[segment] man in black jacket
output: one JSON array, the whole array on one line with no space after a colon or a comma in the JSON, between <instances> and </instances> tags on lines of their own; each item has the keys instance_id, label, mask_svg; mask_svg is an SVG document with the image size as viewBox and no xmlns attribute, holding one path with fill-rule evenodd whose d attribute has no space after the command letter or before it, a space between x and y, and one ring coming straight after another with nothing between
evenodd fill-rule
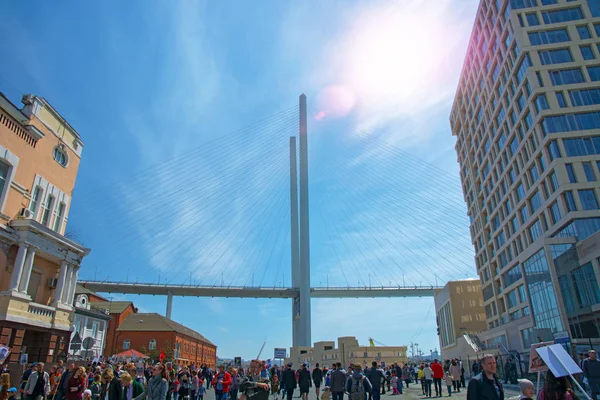
<instances>
[{"instance_id":1,"label":"man in black jacket","mask_svg":"<svg viewBox=\"0 0 600 400\"><path fill-rule=\"evenodd\" d=\"M381 394L381 385L385 378L383 371L379 369L376 361L373 361L370 369L365 369L365 375L369 380L372 386L372 390L369 394L369 400L380 400Z\"/></svg>"},{"instance_id":2,"label":"man in black jacket","mask_svg":"<svg viewBox=\"0 0 600 400\"><path fill-rule=\"evenodd\" d=\"M332 397L332 400L343 400L345 390L346 380L346 374L341 367L341 363L335 363L335 369L331 372L330 383L330 389Z\"/></svg>"},{"instance_id":3,"label":"man in black jacket","mask_svg":"<svg viewBox=\"0 0 600 400\"><path fill-rule=\"evenodd\" d=\"M496 373L496 361L494 356L490 354L487 354L483 356L481 363L482 373L472 378L469 383L467 389L467 400L504 400L504 391L501 383L495 375Z\"/></svg>"},{"instance_id":4,"label":"man in black jacket","mask_svg":"<svg viewBox=\"0 0 600 400\"><path fill-rule=\"evenodd\" d=\"M282 375L281 380L281 384L285 387L286 395L287 400L292 400L293 392L297 385L295 373L292 369L292 363L288 363L286 368Z\"/></svg>"},{"instance_id":5,"label":"man in black jacket","mask_svg":"<svg viewBox=\"0 0 600 400\"><path fill-rule=\"evenodd\" d=\"M321 369L319 367L319 363L316 363L315 367L312 372L312 379L315 386L316 396L317 396L317 400L319 400L320 392L320 387L323 381L323 373Z\"/></svg>"},{"instance_id":6,"label":"man in black jacket","mask_svg":"<svg viewBox=\"0 0 600 400\"><path fill-rule=\"evenodd\" d=\"M308 400L309 389L312 385L311 379L311 375L307 368L307 364L303 363L302 368L299 372L298 379L298 384L302 398L302 400Z\"/></svg>"}]
</instances>

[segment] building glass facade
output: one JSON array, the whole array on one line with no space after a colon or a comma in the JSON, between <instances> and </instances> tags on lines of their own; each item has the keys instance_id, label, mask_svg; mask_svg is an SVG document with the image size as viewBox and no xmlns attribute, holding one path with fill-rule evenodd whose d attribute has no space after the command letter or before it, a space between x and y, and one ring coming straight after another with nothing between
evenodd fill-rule
<instances>
[{"instance_id":1,"label":"building glass facade","mask_svg":"<svg viewBox=\"0 0 600 400\"><path fill-rule=\"evenodd\" d=\"M552 340L552 333L569 330L572 338L600 338L598 323L600 318L595 294L598 290L600 246L587 245L590 241L600 242L600 186L596 178L600 170L600 2L588 0L482 0L479 6L450 118L453 133L457 138L456 148L463 191L471 222L470 231L476 254L476 263L482 286L486 316L490 340L505 331L508 347L522 351L540 338ZM571 254L568 264L560 248L566 241ZM521 293L512 290L522 286Z\"/></svg>"}]
</instances>

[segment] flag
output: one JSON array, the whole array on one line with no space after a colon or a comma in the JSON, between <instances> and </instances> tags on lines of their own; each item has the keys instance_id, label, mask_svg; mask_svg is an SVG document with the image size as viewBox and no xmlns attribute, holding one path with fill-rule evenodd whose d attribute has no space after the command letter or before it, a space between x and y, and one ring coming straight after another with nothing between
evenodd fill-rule
<instances>
[{"instance_id":1,"label":"flag","mask_svg":"<svg viewBox=\"0 0 600 400\"><path fill-rule=\"evenodd\" d=\"M165 354L164 349L163 349L160 354L159 359L160 362L162 363L165 358Z\"/></svg>"}]
</instances>

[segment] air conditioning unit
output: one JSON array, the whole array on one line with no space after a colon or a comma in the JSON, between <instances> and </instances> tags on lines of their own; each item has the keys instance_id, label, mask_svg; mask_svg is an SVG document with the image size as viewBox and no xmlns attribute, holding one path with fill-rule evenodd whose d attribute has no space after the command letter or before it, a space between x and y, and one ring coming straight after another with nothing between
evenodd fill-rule
<instances>
[{"instance_id":1,"label":"air conditioning unit","mask_svg":"<svg viewBox=\"0 0 600 400\"><path fill-rule=\"evenodd\" d=\"M33 103L33 95L31 94L27 94L22 96L22 100L21 100L23 104L28 105Z\"/></svg>"},{"instance_id":2,"label":"air conditioning unit","mask_svg":"<svg viewBox=\"0 0 600 400\"><path fill-rule=\"evenodd\" d=\"M18 218L19 219L32 219L34 215L32 211L30 209L26 208L22 208L19 213Z\"/></svg>"},{"instance_id":3,"label":"air conditioning unit","mask_svg":"<svg viewBox=\"0 0 600 400\"><path fill-rule=\"evenodd\" d=\"M57 284L57 278L50 277L49 279L48 277L48 287L51 288L56 288Z\"/></svg>"}]
</instances>

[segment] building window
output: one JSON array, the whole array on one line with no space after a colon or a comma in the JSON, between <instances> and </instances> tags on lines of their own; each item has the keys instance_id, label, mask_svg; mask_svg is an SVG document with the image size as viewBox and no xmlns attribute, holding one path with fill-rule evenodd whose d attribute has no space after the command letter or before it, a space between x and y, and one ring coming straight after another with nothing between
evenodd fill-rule
<instances>
[{"instance_id":1,"label":"building window","mask_svg":"<svg viewBox=\"0 0 600 400\"><path fill-rule=\"evenodd\" d=\"M68 158L67 154L65 150L59 146L58 146L54 148L54 160L64 167L66 167L68 163Z\"/></svg>"},{"instance_id":2,"label":"building window","mask_svg":"<svg viewBox=\"0 0 600 400\"><path fill-rule=\"evenodd\" d=\"M572 8L557 10L542 12L544 23L548 24L555 23L564 22L583 19L583 15L580 6Z\"/></svg>"},{"instance_id":3,"label":"building window","mask_svg":"<svg viewBox=\"0 0 600 400\"><path fill-rule=\"evenodd\" d=\"M569 49L558 49L554 50L540 51L538 52L542 65L556 64L563 63L572 62L573 60L572 56Z\"/></svg>"},{"instance_id":4,"label":"building window","mask_svg":"<svg viewBox=\"0 0 600 400\"><path fill-rule=\"evenodd\" d=\"M571 101L574 106L580 106L593 105L600 104L600 89L594 88L596 89L576 90L570 91L569 94Z\"/></svg>"},{"instance_id":5,"label":"building window","mask_svg":"<svg viewBox=\"0 0 600 400\"><path fill-rule=\"evenodd\" d=\"M600 2L597 0L587 0L587 4L593 17L600 17Z\"/></svg>"},{"instance_id":6,"label":"building window","mask_svg":"<svg viewBox=\"0 0 600 400\"><path fill-rule=\"evenodd\" d=\"M587 70L591 81L599 81L600 79L600 66L589 66L591 67L587 67Z\"/></svg>"},{"instance_id":7,"label":"building window","mask_svg":"<svg viewBox=\"0 0 600 400\"><path fill-rule=\"evenodd\" d=\"M129 339L125 339L123 342L123 349L126 350L130 349L130 341Z\"/></svg>"},{"instance_id":8,"label":"building window","mask_svg":"<svg viewBox=\"0 0 600 400\"><path fill-rule=\"evenodd\" d=\"M560 210L558 202L554 202L551 206L550 208L550 212L551 218L553 224L556 224L561 218Z\"/></svg>"},{"instance_id":9,"label":"building window","mask_svg":"<svg viewBox=\"0 0 600 400\"><path fill-rule=\"evenodd\" d=\"M567 210L568 212L572 211L576 211L577 209L574 199L572 191L565 191L564 193L564 197L566 205Z\"/></svg>"},{"instance_id":10,"label":"building window","mask_svg":"<svg viewBox=\"0 0 600 400\"><path fill-rule=\"evenodd\" d=\"M553 85L555 86L567 84L581 83L585 81L585 80L581 71L579 68L571 68L571 69L548 71Z\"/></svg>"},{"instance_id":11,"label":"building window","mask_svg":"<svg viewBox=\"0 0 600 400\"><path fill-rule=\"evenodd\" d=\"M535 325L542 340L552 340L552 333L562 331L563 327L558 308L556 293L551 277L549 268L544 249L542 249L533 256L523 263L524 268L527 279L527 284Z\"/></svg>"},{"instance_id":12,"label":"building window","mask_svg":"<svg viewBox=\"0 0 600 400\"><path fill-rule=\"evenodd\" d=\"M542 122L542 126L544 134L548 134L560 132L566 132L580 130L588 130L600 128L600 113L596 112L586 112L588 113L569 114L544 118Z\"/></svg>"},{"instance_id":13,"label":"building window","mask_svg":"<svg viewBox=\"0 0 600 400\"><path fill-rule=\"evenodd\" d=\"M65 204L61 202L58 206L58 211L56 217L55 216L54 226L53 230L59 233L61 229L62 225L62 221L64 217L65 205Z\"/></svg>"},{"instance_id":14,"label":"building window","mask_svg":"<svg viewBox=\"0 0 600 400\"><path fill-rule=\"evenodd\" d=\"M150 340L149 345L149 350L155 350L156 348L156 341L157 340L154 339Z\"/></svg>"},{"instance_id":15,"label":"building window","mask_svg":"<svg viewBox=\"0 0 600 400\"><path fill-rule=\"evenodd\" d=\"M9 174L11 166L1 160L0 161L0 197L1 199L3 195L5 190L8 190L9 176Z\"/></svg>"},{"instance_id":16,"label":"building window","mask_svg":"<svg viewBox=\"0 0 600 400\"><path fill-rule=\"evenodd\" d=\"M573 284L576 289L578 303L580 308L587 307L600 303L600 290L591 264L593 263L589 262L573 270L572 274Z\"/></svg>"},{"instance_id":17,"label":"building window","mask_svg":"<svg viewBox=\"0 0 600 400\"><path fill-rule=\"evenodd\" d=\"M588 45L583 45L585 46L580 46L580 51L584 60L591 60L595 58L592 48Z\"/></svg>"},{"instance_id":18,"label":"building window","mask_svg":"<svg viewBox=\"0 0 600 400\"><path fill-rule=\"evenodd\" d=\"M549 44L554 43L566 42L571 41L566 28L552 30L536 32L532 32L528 34L530 42L533 45Z\"/></svg>"},{"instance_id":19,"label":"building window","mask_svg":"<svg viewBox=\"0 0 600 400\"><path fill-rule=\"evenodd\" d=\"M541 225L540 220L537 220L536 222L529 227L529 232L531 240L531 243L535 242L542 234L543 233L543 229Z\"/></svg>"},{"instance_id":20,"label":"building window","mask_svg":"<svg viewBox=\"0 0 600 400\"><path fill-rule=\"evenodd\" d=\"M587 25L580 25L582 26L578 26L577 29L580 39L584 40L587 39L591 38L591 33Z\"/></svg>"},{"instance_id":21,"label":"building window","mask_svg":"<svg viewBox=\"0 0 600 400\"><path fill-rule=\"evenodd\" d=\"M550 109L549 108L549 106L547 102L547 98L546 98L545 94L541 94L537 96L535 101L536 107L538 113L542 110Z\"/></svg>"},{"instance_id":22,"label":"building window","mask_svg":"<svg viewBox=\"0 0 600 400\"><path fill-rule=\"evenodd\" d=\"M48 195L42 217L41 224L45 226L49 226L50 221L54 205L54 196L50 195Z\"/></svg>"},{"instance_id":23,"label":"building window","mask_svg":"<svg viewBox=\"0 0 600 400\"><path fill-rule=\"evenodd\" d=\"M564 96L562 92L556 92L557 101L560 107L563 108L567 107L566 101Z\"/></svg>"},{"instance_id":24,"label":"building window","mask_svg":"<svg viewBox=\"0 0 600 400\"><path fill-rule=\"evenodd\" d=\"M579 190L578 192L580 200L583 210L598 210L598 204L597 199L595 193L593 189L587 190Z\"/></svg>"},{"instance_id":25,"label":"building window","mask_svg":"<svg viewBox=\"0 0 600 400\"><path fill-rule=\"evenodd\" d=\"M591 163L589 162L582 163L587 182L592 182L596 181L596 176Z\"/></svg>"},{"instance_id":26,"label":"building window","mask_svg":"<svg viewBox=\"0 0 600 400\"><path fill-rule=\"evenodd\" d=\"M566 171L569 178L570 183L577 183L577 180L575 174L574 169L572 164L565 164Z\"/></svg>"},{"instance_id":27,"label":"building window","mask_svg":"<svg viewBox=\"0 0 600 400\"><path fill-rule=\"evenodd\" d=\"M528 26L537 26L539 25L539 21L538 17L536 13L529 13L525 15L528 23Z\"/></svg>"},{"instance_id":28,"label":"building window","mask_svg":"<svg viewBox=\"0 0 600 400\"><path fill-rule=\"evenodd\" d=\"M29 210L33 212L34 218L35 220L37 215L36 216L38 209L39 211L39 203L42 196L42 190L40 187L36 187L33 192L30 202Z\"/></svg>"}]
</instances>

